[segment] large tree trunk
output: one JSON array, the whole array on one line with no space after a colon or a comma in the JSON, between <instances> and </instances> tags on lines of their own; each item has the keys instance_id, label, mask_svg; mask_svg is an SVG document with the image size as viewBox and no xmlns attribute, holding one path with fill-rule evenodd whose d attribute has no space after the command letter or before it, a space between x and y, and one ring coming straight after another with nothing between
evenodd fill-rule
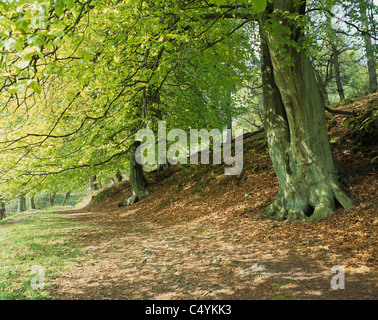
<instances>
[{"instance_id":1,"label":"large tree trunk","mask_svg":"<svg viewBox=\"0 0 378 320\"><path fill-rule=\"evenodd\" d=\"M136 141L130 153L130 166L129 181L132 187L133 195L129 198L122 201L118 203L118 206L128 206L133 204L139 201L145 197L150 193L146 190L147 182L143 172L143 166L139 164L136 160L136 155L137 149L140 145L140 141Z\"/></svg>"},{"instance_id":2,"label":"large tree trunk","mask_svg":"<svg viewBox=\"0 0 378 320\"><path fill-rule=\"evenodd\" d=\"M280 220L294 220L311 221L323 218L332 214L338 201L346 210L352 206L352 201L342 189L338 180L339 171L331 150L328 138L325 119L324 101L320 91L309 59L305 52L283 44L282 41L286 36L284 32L288 30L271 32L268 26L268 15L275 9L303 14L305 9L304 5L294 6L293 1L275 0L268 8L260 23L261 37L263 86L265 117L265 126L267 134L270 155L279 181L279 191L277 199L268 209L268 217ZM277 15L275 23L282 21L282 26L291 29L290 41L295 41L301 48L301 31L286 18L281 15ZM293 64L288 64L288 57L292 59Z\"/></svg>"}]
</instances>

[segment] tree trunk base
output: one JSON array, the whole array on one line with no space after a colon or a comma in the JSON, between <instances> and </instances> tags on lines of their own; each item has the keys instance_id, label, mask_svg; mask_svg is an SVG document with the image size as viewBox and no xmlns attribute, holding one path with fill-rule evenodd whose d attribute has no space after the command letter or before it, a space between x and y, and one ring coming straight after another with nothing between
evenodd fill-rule
<instances>
[{"instance_id":1,"label":"tree trunk base","mask_svg":"<svg viewBox=\"0 0 378 320\"><path fill-rule=\"evenodd\" d=\"M335 212L337 202L346 209L350 209L353 205L353 201L350 198L339 185L333 183L333 185L317 189L314 189L311 198L318 194L315 202L305 201L297 195L291 195L284 198L280 197L268 207L266 217L280 221L294 221L311 222L329 217Z\"/></svg>"},{"instance_id":2,"label":"tree trunk base","mask_svg":"<svg viewBox=\"0 0 378 320\"><path fill-rule=\"evenodd\" d=\"M148 196L149 192L147 191L146 191L142 194L138 195L134 194L130 197L118 203L118 207L125 207L130 206L138 202L144 198Z\"/></svg>"},{"instance_id":3,"label":"tree trunk base","mask_svg":"<svg viewBox=\"0 0 378 320\"><path fill-rule=\"evenodd\" d=\"M148 196L149 192L145 189L148 184L147 180L144 175L143 170L143 166L136 161L138 147L140 146L140 142L136 141L131 151L130 156L130 171L129 180L131 187L133 191L133 195L131 197L119 202L117 207L129 206L140 201L142 199Z\"/></svg>"}]
</instances>

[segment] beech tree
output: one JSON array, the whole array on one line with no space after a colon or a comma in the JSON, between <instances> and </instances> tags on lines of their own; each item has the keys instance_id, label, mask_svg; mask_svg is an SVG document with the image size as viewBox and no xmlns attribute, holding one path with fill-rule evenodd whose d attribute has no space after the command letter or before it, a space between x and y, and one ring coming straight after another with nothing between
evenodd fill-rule
<instances>
[{"instance_id":1,"label":"beech tree","mask_svg":"<svg viewBox=\"0 0 378 320\"><path fill-rule=\"evenodd\" d=\"M224 86L239 86L247 76L246 67L248 41L235 46L233 41L243 36L241 28L247 23L222 22L219 18L214 22L202 24L201 15L204 9L189 8L190 15L182 19L177 12L181 9L176 1L167 2L119 1L58 1L52 2L44 1L44 28L31 29L30 21L36 18L30 15L30 5L27 1L17 3L10 1L2 4L7 27L2 34L2 42L4 46L2 84L3 127L7 128L0 142L3 157L1 178L8 194L26 193L42 186L52 191L58 188L71 190L95 176L100 180L126 168L134 144L133 137L138 129L153 125L158 120L166 120L168 127L224 127L230 113L214 106L214 101L222 101L225 94ZM183 9L191 4L183 2ZM20 31L14 35L12 29ZM220 60L214 64L214 57Z\"/></svg>"},{"instance_id":2,"label":"beech tree","mask_svg":"<svg viewBox=\"0 0 378 320\"><path fill-rule=\"evenodd\" d=\"M261 28L263 71L263 81L265 116L265 127L267 132L270 155L273 162L280 186L277 200L269 208L269 216L281 220L308 220L312 221L326 217L332 214L338 201L346 210L352 207L352 201L341 187L339 166L335 161L328 139L325 121L325 114L323 96L319 89L310 60L303 48L304 40L304 32L302 26L294 21L305 14L306 8L305 3L297 4L293 1L273 1L261 19ZM272 29L276 25L282 27Z\"/></svg>"},{"instance_id":3,"label":"beech tree","mask_svg":"<svg viewBox=\"0 0 378 320\"><path fill-rule=\"evenodd\" d=\"M17 204L17 213L21 213L25 211L26 211L26 199L24 195L20 196L19 196Z\"/></svg>"},{"instance_id":4,"label":"beech tree","mask_svg":"<svg viewBox=\"0 0 378 320\"><path fill-rule=\"evenodd\" d=\"M231 117L239 111L230 100L232 90L237 91L253 73L248 71L252 58L260 60L262 77L264 120L270 154L280 186L276 201L268 208L268 216L275 219L313 221L331 215L338 203L348 210L353 203L341 186L341 181L348 181L348 175L341 169L332 153L327 134L323 96L319 88L309 56L311 37L308 33L308 12L307 1L286 0L206 1L138 1L77 1L71 0L39 1L46 6L42 17L46 25L44 29L31 29L31 21L35 21L28 1L3 1L1 22L7 26L0 34L3 51L0 84L2 117L0 121L5 129L0 142L2 147L1 178L8 193L16 193L43 185L52 188L64 180L62 189L73 190L75 184L95 176L113 176L125 167L123 161L130 164L130 180L134 193L128 204L146 195L142 169L134 164L136 145L133 139L137 129L156 126L157 120L166 120L169 127L181 127L187 130L200 124L204 127L228 127ZM246 30L249 26L260 34L260 51L253 51ZM313 10L327 10L337 2L329 0L321 3L312 2Z\"/></svg>"},{"instance_id":5,"label":"beech tree","mask_svg":"<svg viewBox=\"0 0 378 320\"><path fill-rule=\"evenodd\" d=\"M29 198L29 205L31 210L35 210L36 208L34 195L31 195Z\"/></svg>"},{"instance_id":6,"label":"beech tree","mask_svg":"<svg viewBox=\"0 0 378 320\"><path fill-rule=\"evenodd\" d=\"M1 197L0 195L0 221L6 218L6 210L5 203Z\"/></svg>"}]
</instances>

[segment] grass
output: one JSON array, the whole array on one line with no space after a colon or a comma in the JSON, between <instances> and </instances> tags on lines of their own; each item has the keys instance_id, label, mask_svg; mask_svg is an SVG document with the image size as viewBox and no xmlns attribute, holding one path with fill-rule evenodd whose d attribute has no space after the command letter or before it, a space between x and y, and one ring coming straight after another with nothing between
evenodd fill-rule
<instances>
[{"instance_id":1,"label":"grass","mask_svg":"<svg viewBox=\"0 0 378 320\"><path fill-rule=\"evenodd\" d=\"M35 197L35 204L37 209L39 210L50 209L49 197L49 193L44 191L38 193ZM82 201L88 194L84 191L76 191L71 194L68 200L64 206L74 206L78 203ZM18 200L14 199L6 202L6 210L7 216L11 216L17 213L17 208ZM54 206L58 207L62 204L64 197L64 192L59 192L56 196L54 202ZM29 199L26 199L28 209L29 207Z\"/></svg>"},{"instance_id":2,"label":"grass","mask_svg":"<svg viewBox=\"0 0 378 320\"><path fill-rule=\"evenodd\" d=\"M77 264L80 257L85 256L79 245L75 244L72 240L77 233L86 226L80 226L58 214L48 211L33 211L12 216L0 222L0 300L12 300L16 299L27 300L38 300L50 298L49 292L52 287L52 280L59 273ZM38 289L32 289L32 281L38 285L40 281L34 282L38 275L34 268L42 268L43 272L45 288Z\"/></svg>"},{"instance_id":3,"label":"grass","mask_svg":"<svg viewBox=\"0 0 378 320\"><path fill-rule=\"evenodd\" d=\"M302 300L298 297L292 296L287 293L287 289L289 289L289 283L293 281L293 279L277 278L276 280L275 278L275 283L273 285L276 291L276 296L270 300Z\"/></svg>"}]
</instances>

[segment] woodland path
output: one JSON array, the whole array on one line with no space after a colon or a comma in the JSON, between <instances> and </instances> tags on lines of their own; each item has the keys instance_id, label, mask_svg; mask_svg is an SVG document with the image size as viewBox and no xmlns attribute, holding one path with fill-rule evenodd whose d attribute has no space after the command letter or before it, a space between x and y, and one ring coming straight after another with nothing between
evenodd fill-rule
<instances>
[{"instance_id":1,"label":"woodland path","mask_svg":"<svg viewBox=\"0 0 378 320\"><path fill-rule=\"evenodd\" d=\"M216 172L214 168L192 168L187 171L173 167L150 179L149 196L141 201L127 208L117 208L117 203L132 195L127 180L105 191L84 208L62 212L64 216L77 222L78 226L88 226L74 239L87 253L75 268L62 274L54 280L53 299L120 299L127 300L144 299L153 300L198 299L215 300L226 299L253 300L287 299L318 300L378 300L378 226L377 203L378 196L377 171L371 167L372 160L362 153L354 151L354 142L350 140L343 115L336 115L335 119L337 126L332 127L329 138L338 137L339 145L335 152L342 166L354 173L355 183L348 190L355 204L351 210L337 209L333 216L313 223L288 223L272 221L264 217L265 209L277 197L278 183L271 171L272 165L267 151L252 141L245 141L245 169L240 176L226 177ZM342 266L345 270L345 290L331 290L331 280L335 275L330 272L333 266ZM349 112L364 107L369 103L362 99L342 109ZM377 96L373 95L369 98L375 103Z\"/></svg>"},{"instance_id":2,"label":"woodland path","mask_svg":"<svg viewBox=\"0 0 378 320\"><path fill-rule=\"evenodd\" d=\"M96 299L149 300L204 299L208 300L229 299L249 300L254 299L317 299L377 299L377 269L364 265L346 267L346 290L332 290L330 286L332 266L338 264L341 252L332 252L329 247L316 240L298 242L293 239L252 238L242 232L224 229L201 222L178 224L168 226L137 219L134 214L109 216L109 213L93 212L78 212L65 215L70 219L80 222L90 223L91 227L86 229L75 242L82 243L87 254L74 269L63 274L54 281L56 285L52 293L52 299ZM256 228L262 228L268 232L278 231L283 227L263 220L255 220Z\"/></svg>"}]
</instances>

